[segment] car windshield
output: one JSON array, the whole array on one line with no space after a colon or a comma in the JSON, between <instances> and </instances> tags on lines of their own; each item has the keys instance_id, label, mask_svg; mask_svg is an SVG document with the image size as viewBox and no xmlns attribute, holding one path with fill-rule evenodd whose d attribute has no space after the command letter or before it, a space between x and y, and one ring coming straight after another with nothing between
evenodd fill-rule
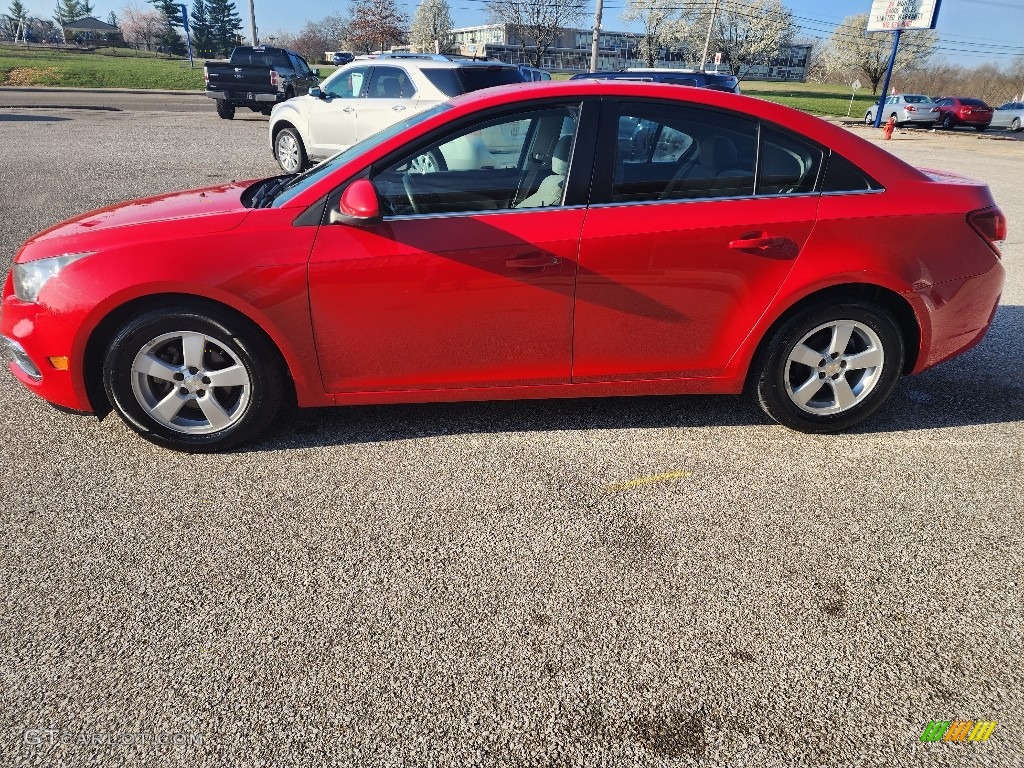
<instances>
[{"instance_id":1,"label":"car windshield","mask_svg":"<svg viewBox=\"0 0 1024 768\"><path fill-rule=\"evenodd\" d=\"M906 102L914 104L923 103L929 103L932 101L930 97L922 95L905 95L904 97Z\"/></svg>"},{"instance_id":2,"label":"car windshield","mask_svg":"<svg viewBox=\"0 0 1024 768\"><path fill-rule=\"evenodd\" d=\"M341 166L355 159L380 143L386 141L406 129L420 122L452 108L448 103L440 103L431 108L393 124L377 133L365 138L308 170L304 173L293 177L284 184L276 194L270 207L282 207L311 186Z\"/></svg>"}]
</instances>

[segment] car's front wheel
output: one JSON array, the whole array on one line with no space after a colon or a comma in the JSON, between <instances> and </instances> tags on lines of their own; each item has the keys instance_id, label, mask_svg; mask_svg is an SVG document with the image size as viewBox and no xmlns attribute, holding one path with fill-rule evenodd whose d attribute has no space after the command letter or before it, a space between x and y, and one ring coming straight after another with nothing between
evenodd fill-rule
<instances>
[{"instance_id":1,"label":"car's front wheel","mask_svg":"<svg viewBox=\"0 0 1024 768\"><path fill-rule=\"evenodd\" d=\"M1010 130L1014 132L1019 132L1021 129L1021 122L1020 118L1014 118L1010 126Z\"/></svg>"},{"instance_id":2,"label":"car's front wheel","mask_svg":"<svg viewBox=\"0 0 1024 768\"><path fill-rule=\"evenodd\" d=\"M282 170L290 174L302 172L307 163L307 158L303 143L296 130L290 127L284 127L276 134L274 144L274 153Z\"/></svg>"},{"instance_id":3,"label":"car's front wheel","mask_svg":"<svg viewBox=\"0 0 1024 768\"><path fill-rule=\"evenodd\" d=\"M954 128L955 124L954 120L952 116L947 114L942 120L941 125L943 129L950 130Z\"/></svg>"},{"instance_id":4,"label":"car's front wheel","mask_svg":"<svg viewBox=\"0 0 1024 768\"><path fill-rule=\"evenodd\" d=\"M900 375L904 362L904 347L901 333L889 313L878 307L849 303L814 305L798 313L781 326L769 341L755 364L756 395L760 405L769 416L785 426L804 432L819 433L839 431L850 427L869 417L888 398Z\"/></svg>"},{"instance_id":5,"label":"car's front wheel","mask_svg":"<svg viewBox=\"0 0 1024 768\"><path fill-rule=\"evenodd\" d=\"M874 117L870 112L866 112L864 118L864 124L869 126L873 126L874 122Z\"/></svg>"},{"instance_id":6,"label":"car's front wheel","mask_svg":"<svg viewBox=\"0 0 1024 768\"><path fill-rule=\"evenodd\" d=\"M250 439L269 425L282 404L285 383L277 352L253 327L225 312L205 309L155 310L137 316L124 325L108 345L103 368L104 387L111 405L135 431L158 445L190 452L207 452L227 449Z\"/></svg>"}]
</instances>

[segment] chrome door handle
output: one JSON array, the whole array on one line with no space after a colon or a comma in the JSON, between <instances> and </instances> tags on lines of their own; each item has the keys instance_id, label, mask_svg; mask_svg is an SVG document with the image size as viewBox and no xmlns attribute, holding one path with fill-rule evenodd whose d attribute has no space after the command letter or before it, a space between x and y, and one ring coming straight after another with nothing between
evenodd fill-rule
<instances>
[{"instance_id":1,"label":"chrome door handle","mask_svg":"<svg viewBox=\"0 0 1024 768\"><path fill-rule=\"evenodd\" d=\"M345 107L342 111L348 113L355 112L354 107L348 106L349 107Z\"/></svg>"},{"instance_id":2,"label":"chrome door handle","mask_svg":"<svg viewBox=\"0 0 1024 768\"><path fill-rule=\"evenodd\" d=\"M392 107L393 112L394 111L402 111L406 109L406 106L402 105L396 105Z\"/></svg>"}]
</instances>

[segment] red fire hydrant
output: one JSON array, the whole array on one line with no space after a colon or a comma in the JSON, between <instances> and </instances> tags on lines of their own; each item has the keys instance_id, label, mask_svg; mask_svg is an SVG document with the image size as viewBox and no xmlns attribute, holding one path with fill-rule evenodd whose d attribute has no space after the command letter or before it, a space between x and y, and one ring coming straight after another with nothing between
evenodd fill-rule
<instances>
[{"instance_id":1,"label":"red fire hydrant","mask_svg":"<svg viewBox=\"0 0 1024 768\"><path fill-rule=\"evenodd\" d=\"M883 128L885 140L890 140L896 124L896 120L895 115L891 115Z\"/></svg>"}]
</instances>

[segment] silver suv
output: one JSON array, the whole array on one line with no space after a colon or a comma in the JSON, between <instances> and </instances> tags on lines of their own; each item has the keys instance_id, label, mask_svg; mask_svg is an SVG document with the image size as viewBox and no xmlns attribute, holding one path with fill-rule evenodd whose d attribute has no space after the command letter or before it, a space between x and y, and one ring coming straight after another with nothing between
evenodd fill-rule
<instances>
[{"instance_id":1,"label":"silver suv","mask_svg":"<svg viewBox=\"0 0 1024 768\"><path fill-rule=\"evenodd\" d=\"M310 88L308 94L277 105L271 114L269 136L272 152L285 173L298 173L312 161L324 159L408 116L460 94L498 85L524 82L524 76L516 66L495 61L436 54L384 54L369 60L357 60L338 69L318 87Z\"/></svg>"}]
</instances>

